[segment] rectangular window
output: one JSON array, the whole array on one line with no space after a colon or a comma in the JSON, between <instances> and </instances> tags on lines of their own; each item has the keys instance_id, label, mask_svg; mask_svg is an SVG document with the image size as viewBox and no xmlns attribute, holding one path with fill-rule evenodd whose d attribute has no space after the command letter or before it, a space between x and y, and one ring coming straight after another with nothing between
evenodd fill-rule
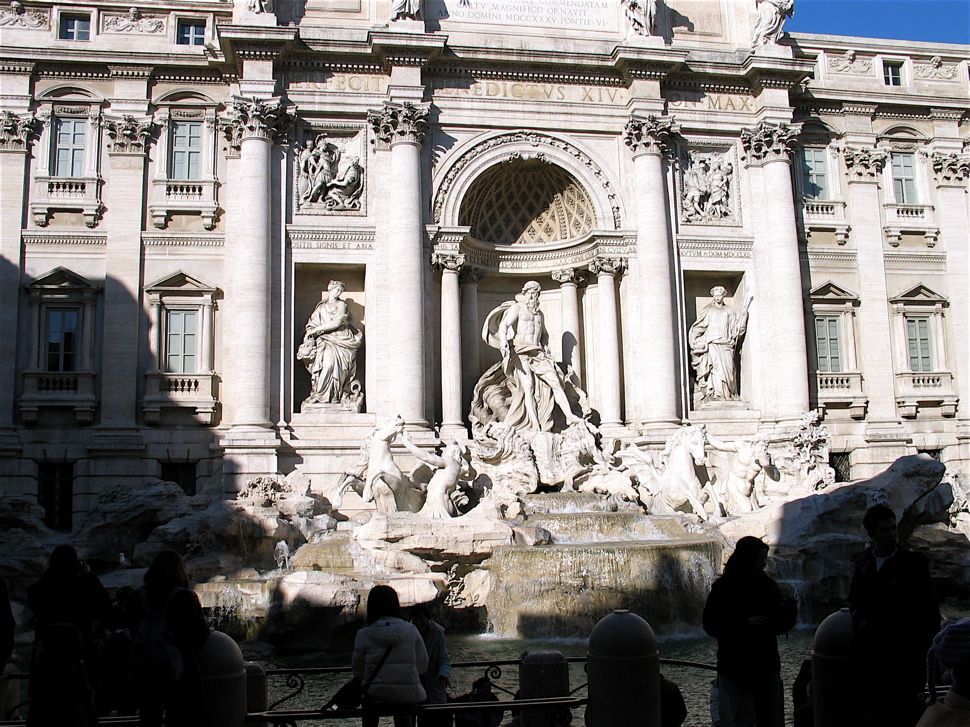
<instances>
[{"instance_id":1,"label":"rectangular window","mask_svg":"<svg viewBox=\"0 0 970 727\"><path fill-rule=\"evenodd\" d=\"M894 62L886 61L883 63L884 75L884 81L885 85L898 87L902 85L902 62Z\"/></svg>"},{"instance_id":2,"label":"rectangular window","mask_svg":"<svg viewBox=\"0 0 970 727\"><path fill-rule=\"evenodd\" d=\"M815 147L805 147L802 152L804 192L806 197L823 200L828 199L826 149Z\"/></svg>"},{"instance_id":3,"label":"rectangular window","mask_svg":"<svg viewBox=\"0 0 970 727\"><path fill-rule=\"evenodd\" d=\"M816 330L816 342L818 371L825 373L836 373L842 371L839 329L839 316L820 316L815 318Z\"/></svg>"},{"instance_id":4,"label":"rectangular window","mask_svg":"<svg viewBox=\"0 0 970 727\"><path fill-rule=\"evenodd\" d=\"M829 459L829 465L835 470L835 482L848 482L852 481L851 453L847 452L830 452Z\"/></svg>"},{"instance_id":5,"label":"rectangular window","mask_svg":"<svg viewBox=\"0 0 970 727\"><path fill-rule=\"evenodd\" d=\"M911 153L892 153L892 173L896 203L901 204L917 204L915 166L915 155Z\"/></svg>"},{"instance_id":6,"label":"rectangular window","mask_svg":"<svg viewBox=\"0 0 970 727\"><path fill-rule=\"evenodd\" d=\"M43 523L53 530L68 531L72 530L73 500L73 463L40 463L38 469L38 499L45 512Z\"/></svg>"},{"instance_id":7,"label":"rectangular window","mask_svg":"<svg viewBox=\"0 0 970 727\"><path fill-rule=\"evenodd\" d=\"M930 334L929 328L930 320L925 317L906 317L910 372L928 372L933 371Z\"/></svg>"},{"instance_id":8,"label":"rectangular window","mask_svg":"<svg viewBox=\"0 0 970 727\"><path fill-rule=\"evenodd\" d=\"M46 372L73 372L78 370L78 356L80 309L76 307L47 308L45 319L44 359Z\"/></svg>"},{"instance_id":9,"label":"rectangular window","mask_svg":"<svg viewBox=\"0 0 970 727\"><path fill-rule=\"evenodd\" d=\"M205 22L196 20L179 20L177 27L177 44L199 46L204 45L205 39Z\"/></svg>"},{"instance_id":10,"label":"rectangular window","mask_svg":"<svg viewBox=\"0 0 970 727\"><path fill-rule=\"evenodd\" d=\"M184 491L186 495L193 496L196 494L196 462L161 462L161 480L168 482L174 482Z\"/></svg>"},{"instance_id":11,"label":"rectangular window","mask_svg":"<svg viewBox=\"0 0 970 727\"><path fill-rule=\"evenodd\" d=\"M54 161L54 175L60 177L81 177L84 173L85 143L87 119L57 118L55 128Z\"/></svg>"},{"instance_id":12,"label":"rectangular window","mask_svg":"<svg viewBox=\"0 0 970 727\"><path fill-rule=\"evenodd\" d=\"M60 18L60 27L59 38L68 40L79 41L86 41L90 40L90 16L86 15L62 15Z\"/></svg>"},{"instance_id":13,"label":"rectangular window","mask_svg":"<svg viewBox=\"0 0 970 727\"><path fill-rule=\"evenodd\" d=\"M197 368L197 311L182 311L167 311L166 320L166 372L171 373L195 373Z\"/></svg>"},{"instance_id":14,"label":"rectangular window","mask_svg":"<svg viewBox=\"0 0 970 727\"><path fill-rule=\"evenodd\" d=\"M200 178L200 166L202 147L202 122L174 122L172 130L172 155L171 178L177 180L195 180Z\"/></svg>"}]
</instances>

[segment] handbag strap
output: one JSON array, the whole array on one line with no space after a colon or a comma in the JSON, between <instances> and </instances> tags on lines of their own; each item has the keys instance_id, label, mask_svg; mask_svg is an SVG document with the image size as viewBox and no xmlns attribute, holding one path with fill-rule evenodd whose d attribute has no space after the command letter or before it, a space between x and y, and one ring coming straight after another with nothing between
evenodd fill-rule
<instances>
[{"instance_id":1,"label":"handbag strap","mask_svg":"<svg viewBox=\"0 0 970 727\"><path fill-rule=\"evenodd\" d=\"M366 683L362 687L362 694L366 694L375 677L386 661L394 645L387 647L387 648L381 658L374 670L369 677Z\"/></svg>"}]
</instances>

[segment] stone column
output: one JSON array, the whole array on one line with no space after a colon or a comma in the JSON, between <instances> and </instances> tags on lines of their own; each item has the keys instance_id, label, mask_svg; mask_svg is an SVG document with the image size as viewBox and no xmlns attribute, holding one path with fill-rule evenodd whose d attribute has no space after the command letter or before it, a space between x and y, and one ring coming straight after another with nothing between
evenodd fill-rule
<instances>
[{"instance_id":1,"label":"stone column","mask_svg":"<svg viewBox=\"0 0 970 727\"><path fill-rule=\"evenodd\" d=\"M424 230L422 222L423 199L421 191L421 149L426 131L429 106L409 103L397 104L386 102L380 111L373 111L368 115L379 148L390 148L390 179L386 189L393 190L384 200L384 224L378 235L385 268L385 281L394 298L387 307L387 350L383 353L395 359L388 364L387 379L389 389L384 398L391 410L382 413L387 416L399 415L411 426L427 427L427 407L425 385L424 286L426 263L424 252Z\"/></svg>"},{"instance_id":2,"label":"stone column","mask_svg":"<svg viewBox=\"0 0 970 727\"><path fill-rule=\"evenodd\" d=\"M20 116L7 110L0 112L0 312L0 418L0 462L8 461L4 454L12 454L20 449L14 427L15 415L16 369L18 343L24 345L18 333L18 302L22 294L21 267L21 228L26 197L26 167L30 142L36 123L34 118L26 115ZM12 476L5 466L0 465L0 476ZM8 466L13 467L15 461L11 458ZM35 351L31 351L31 357L37 356Z\"/></svg>"},{"instance_id":3,"label":"stone column","mask_svg":"<svg viewBox=\"0 0 970 727\"><path fill-rule=\"evenodd\" d=\"M107 119L103 124L109 140L110 180L105 189L107 212L104 223L108 233L104 297L104 328L100 379L101 401L101 429L125 430L126 436L133 436L135 432L139 385L138 347L131 343L140 339L139 332L142 307L141 254L142 215L147 144L153 125L148 119L140 121L127 115L118 120Z\"/></svg>"},{"instance_id":4,"label":"stone column","mask_svg":"<svg viewBox=\"0 0 970 727\"><path fill-rule=\"evenodd\" d=\"M482 373L480 359L480 348L481 334L478 315L478 284L484 277L484 271L466 265L461 268L459 276L461 307L461 344L462 372L462 408L463 420L469 409L474 387Z\"/></svg>"},{"instance_id":5,"label":"stone column","mask_svg":"<svg viewBox=\"0 0 970 727\"><path fill-rule=\"evenodd\" d=\"M572 367L579 381L582 382L582 348L580 344L580 316L578 292L578 284L584 280L583 273L574 268L569 268L564 270L554 271L551 276L560 286L562 327L561 358L562 362Z\"/></svg>"},{"instance_id":6,"label":"stone column","mask_svg":"<svg viewBox=\"0 0 970 727\"><path fill-rule=\"evenodd\" d=\"M967 295L970 284L970 223L968 219L967 181L970 176L970 158L963 154L934 152L931 158L938 192L940 233L947 257L949 316L953 332L953 345L951 350L957 352L947 360L956 378L957 394L959 398L957 435L964 449L964 458L970 456L970 396L970 300Z\"/></svg>"},{"instance_id":7,"label":"stone column","mask_svg":"<svg viewBox=\"0 0 970 727\"><path fill-rule=\"evenodd\" d=\"M432 264L441 270L441 304L440 308L441 324L441 395L442 414L441 433L442 440L448 437L467 437L467 432L462 422L462 350L461 307L459 285L459 274L464 261L464 256L459 254L435 253L432 258Z\"/></svg>"},{"instance_id":8,"label":"stone column","mask_svg":"<svg viewBox=\"0 0 970 727\"><path fill-rule=\"evenodd\" d=\"M791 171L791 156L800 127L763 122L753 129L742 129L741 140L748 166L761 166L764 192L764 232L755 237L753 254L761 259L760 269L768 272L768 279L757 280L752 314L766 317L761 328L768 332L773 354L773 370L767 372L774 382L773 392L764 403L763 417L782 421L797 419L809 408L808 366L804 319L805 313Z\"/></svg>"},{"instance_id":9,"label":"stone column","mask_svg":"<svg viewBox=\"0 0 970 727\"><path fill-rule=\"evenodd\" d=\"M896 423L895 388L891 329L884 257L884 246L878 185L888 156L884 150L858 146L846 148L843 153L848 174L849 201L852 215L852 235L857 251L860 302L858 319L864 344L861 350L861 369L868 402L867 416L869 428Z\"/></svg>"},{"instance_id":10,"label":"stone column","mask_svg":"<svg viewBox=\"0 0 970 727\"><path fill-rule=\"evenodd\" d=\"M233 104L225 129L232 148L239 149L238 178L234 178L235 193L243 202L238 206L233 235L227 241L227 257L229 261L228 318L227 355L232 358L235 376L231 385L234 405L232 428L239 431L268 429L272 426L269 411L270 382L267 371L270 365L271 261L271 153L274 140L288 120L278 100L264 101L238 98Z\"/></svg>"},{"instance_id":11,"label":"stone column","mask_svg":"<svg viewBox=\"0 0 970 727\"><path fill-rule=\"evenodd\" d=\"M619 274L625 265L625 259L598 257L589 264L590 271L597 276L598 290L598 311L597 332L598 398L602 427L616 428L622 425L620 366L619 323L616 298L615 276Z\"/></svg>"},{"instance_id":12,"label":"stone column","mask_svg":"<svg viewBox=\"0 0 970 727\"><path fill-rule=\"evenodd\" d=\"M269 412L272 358L271 341L272 202L271 187L273 142L291 120L277 99L264 100L236 98L222 127L232 152L238 153L232 180L239 203L235 206L227 241L226 258L229 262L226 310L226 359L230 362L232 375L229 384L233 405L230 431L220 443L223 449L224 486L227 492L240 491L251 477L277 474L277 438Z\"/></svg>"},{"instance_id":13,"label":"stone column","mask_svg":"<svg viewBox=\"0 0 970 727\"><path fill-rule=\"evenodd\" d=\"M678 129L672 118L651 116L631 117L625 127L623 139L633 155L636 196L637 252L635 272L640 309L638 313L638 339L629 342L634 353L637 387L636 413L628 412L628 418L650 428L665 428L680 422L680 383L677 362L682 359L677 347L673 276L674 272L674 254L668 208L664 155Z\"/></svg>"}]
</instances>

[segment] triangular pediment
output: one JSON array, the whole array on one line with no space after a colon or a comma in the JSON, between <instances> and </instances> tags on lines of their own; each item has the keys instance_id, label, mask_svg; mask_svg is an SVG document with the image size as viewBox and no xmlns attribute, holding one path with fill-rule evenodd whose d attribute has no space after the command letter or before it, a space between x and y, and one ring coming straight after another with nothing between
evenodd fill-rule
<instances>
[{"instance_id":1,"label":"triangular pediment","mask_svg":"<svg viewBox=\"0 0 970 727\"><path fill-rule=\"evenodd\" d=\"M205 293L213 293L218 289L180 270L160 279L146 286L146 293L158 292Z\"/></svg>"},{"instance_id":2,"label":"triangular pediment","mask_svg":"<svg viewBox=\"0 0 970 727\"><path fill-rule=\"evenodd\" d=\"M64 267L58 267L32 280L25 285L29 289L71 289L95 290L99 288L83 277Z\"/></svg>"},{"instance_id":3,"label":"triangular pediment","mask_svg":"<svg viewBox=\"0 0 970 727\"><path fill-rule=\"evenodd\" d=\"M856 303L859 301L858 295L840 286L830 280L812 289L809 294L811 299L814 303L828 302L843 303L851 302Z\"/></svg>"},{"instance_id":4,"label":"triangular pediment","mask_svg":"<svg viewBox=\"0 0 970 727\"><path fill-rule=\"evenodd\" d=\"M947 298L937 293L923 284L919 284L911 288L905 290L890 299L890 303L913 304L928 304L947 303Z\"/></svg>"}]
</instances>

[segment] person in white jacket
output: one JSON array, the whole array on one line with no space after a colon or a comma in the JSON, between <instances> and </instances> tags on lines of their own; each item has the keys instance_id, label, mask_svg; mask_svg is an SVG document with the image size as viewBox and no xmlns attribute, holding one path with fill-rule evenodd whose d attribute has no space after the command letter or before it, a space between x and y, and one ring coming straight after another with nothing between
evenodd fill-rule
<instances>
[{"instance_id":1,"label":"person in white jacket","mask_svg":"<svg viewBox=\"0 0 970 727\"><path fill-rule=\"evenodd\" d=\"M362 727L378 727L381 715L393 714L395 727L413 727L414 722L412 714L394 714L404 708L424 702L427 696L420 677L428 668L428 656L423 638L415 626L401 618L398 595L391 586L377 585L368 594L366 614L367 625L359 631L356 637L352 661L352 672L365 686L373 678L364 696ZM377 668L386 653L384 664Z\"/></svg>"}]
</instances>

